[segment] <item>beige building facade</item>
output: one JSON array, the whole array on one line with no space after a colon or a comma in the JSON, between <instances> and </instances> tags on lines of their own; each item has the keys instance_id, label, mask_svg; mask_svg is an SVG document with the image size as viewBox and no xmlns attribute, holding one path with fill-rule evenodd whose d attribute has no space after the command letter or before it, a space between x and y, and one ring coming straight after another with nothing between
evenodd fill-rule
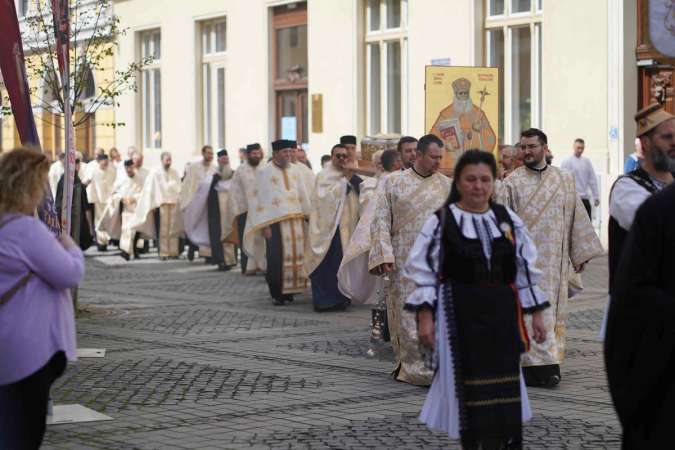
<instances>
[{"instance_id":1,"label":"beige building facade","mask_svg":"<svg viewBox=\"0 0 675 450\"><path fill-rule=\"evenodd\" d=\"M144 56L155 55L155 62L140 75L138 92L125 95L116 111L116 119L127 124L115 130L115 142L121 149L131 145L144 149L149 165L157 162L161 151L171 151L179 165L199 157L200 146L227 147L236 166L236 149L257 141L267 148L276 137L296 138L307 145L314 168L342 134L356 134L359 138L381 134L424 135L425 65L500 66L502 78L499 144L515 143L522 128L538 127L547 132L557 163L569 154L575 137L583 137L587 143L587 153L600 177L605 202L612 179L621 171L625 156L633 151L638 92L638 67L636 59L637 7L631 0L313 0L301 1L249 0L194 0L186 3L169 0L116 0L113 9L129 32L123 36L115 60L121 67Z\"/></svg>"},{"instance_id":2,"label":"beige building facade","mask_svg":"<svg viewBox=\"0 0 675 450\"><path fill-rule=\"evenodd\" d=\"M114 56L106 54L90 69L80 78L82 85L77 87L82 91L78 99L81 105L75 108L72 119L77 125L74 129L74 139L75 149L83 154L86 159L93 157L96 147L102 147L107 150L115 145L115 133L112 124L116 124L115 111L111 101L100 105L96 101L101 87L108 87L114 76L116 66ZM31 64L27 64L27 77L32 93L31 98L36 126L42 149L54 160L65 148L64 116L59 107L52 85L38 76L39 69L30 70ZM44 32L36 33L36 26L28 27L27 19L35 19L40 12L48 18L50 13L43 1L39 8L36 0L14 0L22 36L25 57L35 65L39 60L37 53L44 55L45 44L41 40ZM12 115L0 115L0 152L21 146ZM77 48L76 52L82 55L89 44L87 39L91 36L94 21L86 21L78 24L80 39L74 44ZM78 4L83 10L79 13L83 18L87 12L94 17L96 2L89 0L79 0ZM0 107L9 107L7 90L0 75ZM104 24L111 13L107 9L102 12L99 23Z\"/></svg>"}]
</instances>

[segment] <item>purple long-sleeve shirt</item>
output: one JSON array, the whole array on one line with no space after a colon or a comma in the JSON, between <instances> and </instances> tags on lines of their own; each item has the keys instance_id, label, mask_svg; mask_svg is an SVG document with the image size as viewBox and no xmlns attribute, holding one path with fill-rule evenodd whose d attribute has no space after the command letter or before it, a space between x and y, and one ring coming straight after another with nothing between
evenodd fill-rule
<instances>
[{"instance_id":1,"label":"purple long-sleeve shirt","mask_svg":"<svg viewBox=\"0 0 675 450\"><path fill-rule=\"evenodd\" d=\"M42 222L31 216L20 216L0 229L0 295L8 291L30 270L34 274L27 284L22 288L6 303L0 307L0 385L16 382L34 373L46 364L56 351L64 351L69 360L76 360L74 313L69 289L76 286L84 275L84 259L81 250L75 247L66 250ZM8 220L11 215L0 217L1 222Z\"/></svg>"}]
</instances>

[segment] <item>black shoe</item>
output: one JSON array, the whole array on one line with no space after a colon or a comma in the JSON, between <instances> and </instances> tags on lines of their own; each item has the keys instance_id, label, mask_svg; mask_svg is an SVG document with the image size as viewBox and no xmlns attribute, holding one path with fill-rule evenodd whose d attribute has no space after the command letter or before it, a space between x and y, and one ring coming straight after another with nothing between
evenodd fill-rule
<instances>
[{"instance_id":1,"label":"black shoe","mask_svg":"<svg viewBox=\"0 0 675 450\"><path fill-rule=\"evenodd\" d=\"M130 259L130 255L127 253L123 251L121 251L121 255L120 256L127 261L131 260Z\"/></svg>"},{"instance_id":2,"label":"black shoe","mask_svg":"<svg viewBox=\"0 0 675 450\"><path fill-rule=\"evenodd\" d=\"M213 259L210 257L205 257L205 264L209 265L212 264L213 264Z\"/></svg>"},{"instance_id":3,"label":"black shoe","mask_svg":"<svg viewBox=\"0 0 675 450\"><path fill-rule=\"evenodd\" d=\"M272 303L273 301L273 305L277 306L281 306L285 304L284 300L281 298L273 298Z\"/></svg>"},{"instance_id":4,"label":"black shoe","mask_svg":"<svg viewBox=\"0 0 675 450\"><path fill-rule=\"evenodd\" d=\"M545 366L533 366L523 367L522 370L523 375L526 386L531 387L535 387L554 388L561 382L560 365L547 365Z\"/></svg>"},{"instance_id":5,"label":"black shoe","mask_svg":"<svg viewBox=\"0 0 675 450\"><path fill-rule=\"evenodd\" d=\"M159 260L162 261L167 261L168 259L168 257L159 257Z\"/></svg>"},{"instance_id":6,"label":"black shoe","mask_svg":"<svg viewBox=\"0 0 675 450\"><path fill-rule=\"evenodd\" d=\"M561 378L559 375L551 375L548 380L545 381L544 387L550 388L554 388L560 384Z\"/></svg>"},{"instance_id":7,"label":"black shoe","mask_svg":"<svg viewBox=\"0 0 675 450\"><path fill-rule=\"evenodd\" d=\"M192 262L194 260L195 252L194 248L191 245L188 249L188 254L187 256L188 260Z\"/></svg>"},{"instance_id":8,"label":"black shoe","mask_svg":"<svg viewBox=\"0 0 675 450\"><path fill-rule=\"evenodd\" d=\"M107 250L107 245L97 245L97 247L98 251L102 252L106 252Z\"/></svg>"},{"instance_id":9,"label":"black shoe","mask_svg":"<svg viewBox=\"0 0 675 450\"><path fill-rule=\"evenodd\" d=\"M219 263L218 266L218 270L221 271L226 272L231 270L231 266L229 266L223 263Z\"/></svg>"},{"instance_id":10,"label":"black shoe","mask_svg":"<svg viewBox=\"0 0 675 450\"><path fill-rule=\"evenodd\" d=\"M283 299L285 301L291 303L294 301L294 296L292 295L286 295L288 296L284 296Z\"/></svg>"}]
</instances>

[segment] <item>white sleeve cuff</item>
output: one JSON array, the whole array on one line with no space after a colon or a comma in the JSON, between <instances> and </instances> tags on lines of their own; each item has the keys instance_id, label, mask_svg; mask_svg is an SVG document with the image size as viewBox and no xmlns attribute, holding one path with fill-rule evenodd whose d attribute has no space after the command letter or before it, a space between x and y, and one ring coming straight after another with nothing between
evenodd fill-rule
<instances>
[{"instance_id":1,"label":"white sleeve cuff","mask_svg":"<svg viewBox=\"0 0 675 450\"><path fill-rule=\"evenodd\" d=\"M427 305L434 309L436 301L437 295L437 291L436 286L421 286L416 288L408 298L405 304L405 309L412 310L416 310L425 305Z\"/></svg>"},{"instance_id":2,"label":"white sleeve cuff","mask_svg":"<svg viewBox=\"0 0 675 450\"><path fill-rule=\"evenodd\" d=\"M524 312L534 312L546 308L550 305L546 296L542 290L537 285L520 288L518 290L519 298Z\"/></svg>"}]
</instances>

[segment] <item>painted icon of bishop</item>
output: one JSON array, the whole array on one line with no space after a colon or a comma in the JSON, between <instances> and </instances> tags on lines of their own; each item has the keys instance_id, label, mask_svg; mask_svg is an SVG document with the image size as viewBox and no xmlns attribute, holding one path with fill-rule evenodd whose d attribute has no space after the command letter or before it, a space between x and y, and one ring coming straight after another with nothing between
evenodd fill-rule
<instances>
[{"instance_id":1,"label":"painted icon of bishop","mask_svg":"<svg viewBox=\"0 0 675 450\"><path fill-rule=\"evenodd\" d=\"M453 153L456 158L467 149L477 149L493 152L496 144L496 135L483 109L486 97L490 95L486 88L480 91L481 99L480 106L475 105L470 97L471 83L467 78L458 78L452 84L454 95L452 103L442 110L429 133L434 134L441 138L445 144L446 150Z\"/></svg>"}]
</instances>

